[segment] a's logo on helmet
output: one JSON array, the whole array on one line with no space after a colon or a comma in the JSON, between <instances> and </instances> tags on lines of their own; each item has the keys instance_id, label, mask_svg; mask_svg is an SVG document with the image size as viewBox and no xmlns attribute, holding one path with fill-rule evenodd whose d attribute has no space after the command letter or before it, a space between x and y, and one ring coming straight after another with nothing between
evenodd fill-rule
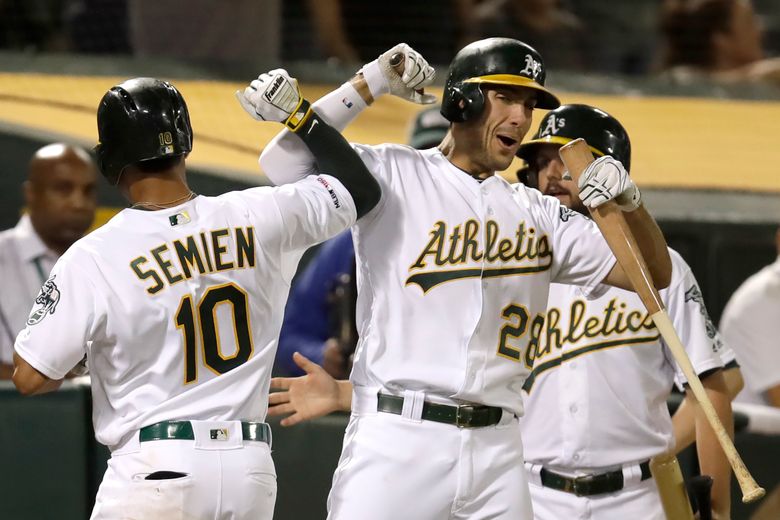
<instances>
[{"instance_id":1,"label":"a's logo on helmet","mask_svg":"<svg viewBox=\"0 0 780 520\"><path fill-rule=\"evenodd\" d=\"M541 62L535 60L533 56L529 54L525 54L525 65L524 69L520 71L520 74L523 75L529 76L536 80L542 71L542 66Z\"/></svg>"},{"instance_id":2,"label":"a's logo on helmet","mask_svg":"<svg viewBox=\"0 0 780 520\"><path fill-rule=\"evenodd\" d=\"M44 283L35 301L36 306L30 315L27 321L27 325L34 325L38 323L49 314L53 314L60 299L60 292L54 282L55 274Z\"/></svg>"},{"instance_id":3,"label":"a's logo on helmet","mask_svg":"<svg viewBox=\"0 0 780 520\"><path fill-rule=\"evenodd\" d=\"M545 126L540 133L540 137L544 137L555 134L564 127L566 123L565 118L558 118L552 113L548 118Z\"/></svg>"}]
</instances>

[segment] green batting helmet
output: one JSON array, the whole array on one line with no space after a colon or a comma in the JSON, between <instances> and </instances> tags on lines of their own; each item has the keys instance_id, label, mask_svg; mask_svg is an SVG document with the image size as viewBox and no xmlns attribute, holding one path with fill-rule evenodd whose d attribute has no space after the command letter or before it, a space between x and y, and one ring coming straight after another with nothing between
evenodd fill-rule
<instances>
[{"instance_id":1,"label":"green batting helmet","mask_svg":"<svg viewBox=\"0 0 780 520\"><path fill-rule=\"evenodd\" d=\"M568 104L560 107L547 113L540 123L538 130L531 140L521 145L516 155L523 159L533 168L533 159L540 145L547 143L563 145L578 138L585 139L595 156L611 155L625 166L626 170L630 170L631 152L631 146L628 134L618 120L600 109L585 104Z\"/></svg>"},{"instance_id":2,"label":"green batting helmet","mask_svg":"<svg viewBox=\"0 0 780 520\"><path fill-rule=\"evenodd\" d=\"M462 122L479 115L484 108L484 95L481 89L481 84L508 85L526 87L536 90L538 94L537 108L554 109L561 105L559 100L544 87L546 71L541 55L529 45L514 39L506 38L488 38L470 44L460 50L451 63L445 85L441 111L442 115L451 122Z\"/></svg>"},{"instance_id":3,"label":"green batting helmet","mask_svg":"<svg viewBox=\"0 0 780 520\"><path fill-rule=\"evenodd\" d=\"M167 82L151 78L134 78L111 88L103 97L98 108L97 115L99 142L95 149L99 168L103 174L112 184L116 184L122 172L127 166L149 160L185 155L192 150L193 135L186 103L177 89Z\"/></svg>"}]
</instances>

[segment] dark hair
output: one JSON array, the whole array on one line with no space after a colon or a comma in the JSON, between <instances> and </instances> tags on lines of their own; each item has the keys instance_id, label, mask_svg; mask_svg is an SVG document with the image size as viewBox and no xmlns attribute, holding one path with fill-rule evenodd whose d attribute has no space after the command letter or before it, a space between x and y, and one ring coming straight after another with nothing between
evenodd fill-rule
<instances>
[{"instance_id":1,"label":"dark hair","mask_svg":"<svg viewBox=\"0 0 780 520\"><path fill-rule=\"evenodd\" d=\"M715 50L712 44L712 37L718 33L728 33L731 29L732 19L735 7L735 0L677 0L663 12L661 20L661 29L666 39L666 46L664 62L664 68L668 68L682 65L710 69L714 67L716 61Z\"/></svg>"}]
</instances>

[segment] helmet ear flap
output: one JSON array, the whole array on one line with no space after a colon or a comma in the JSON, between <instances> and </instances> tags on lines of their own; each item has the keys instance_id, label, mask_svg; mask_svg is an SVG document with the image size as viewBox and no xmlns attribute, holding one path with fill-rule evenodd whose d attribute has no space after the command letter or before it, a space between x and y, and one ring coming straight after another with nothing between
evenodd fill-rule
<instances>
[{"instance_id":1,"label":"helmet ear flap","mask_svg":"<svg viewBox=\"0 0 780 520\"><path fill-rule=\"evenodd\" d=\"M463 119L464 121L479 117L485 105L485 98L479 84L475 83L463 83L461 90L461 94L465 103L463 110Z\"/></svg>"},{"instance_id":2,"label":"helmet ear flap","mask_svg":"<svg viewBox=\"0 0 780 520\"><path fill-rule=\"evenodd\" d=\"M442 115L451 122L464 122L475 117L478 117L484 106L484 96L478 84L470 83L460 83L450 87L446 97L446 103L442 107Z\"/></svg>"}]
</instances>

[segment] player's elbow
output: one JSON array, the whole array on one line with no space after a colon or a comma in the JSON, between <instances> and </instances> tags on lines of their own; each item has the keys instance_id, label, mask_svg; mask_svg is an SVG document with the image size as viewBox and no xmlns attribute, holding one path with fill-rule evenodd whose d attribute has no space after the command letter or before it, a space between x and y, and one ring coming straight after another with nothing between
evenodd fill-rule
<instances>
[{"instance_id":1,"label":"player's elbow","mask_svg":"<svg viewBox=\"0 0 780 520\"><path fill-rule=\"evenodd\" d=\"M14 371L12 376L12 380L19 393L26 396L33 395L40 392L49 380L48 378L36 370L26 361L17 354L14 354Z\"/></svg>"},{"instance_id":2,"label":"player's elbow","mask_svg":"<svg viewBox=\"0 0 780 520\"><path fill-rule=\"evenodd\" d=\"M23 376L17 368L14 372L12 378L13 382L19 393L26 396L33 395L37 392L38 388L33 382Z\"/></svg>"}]
</instances>

